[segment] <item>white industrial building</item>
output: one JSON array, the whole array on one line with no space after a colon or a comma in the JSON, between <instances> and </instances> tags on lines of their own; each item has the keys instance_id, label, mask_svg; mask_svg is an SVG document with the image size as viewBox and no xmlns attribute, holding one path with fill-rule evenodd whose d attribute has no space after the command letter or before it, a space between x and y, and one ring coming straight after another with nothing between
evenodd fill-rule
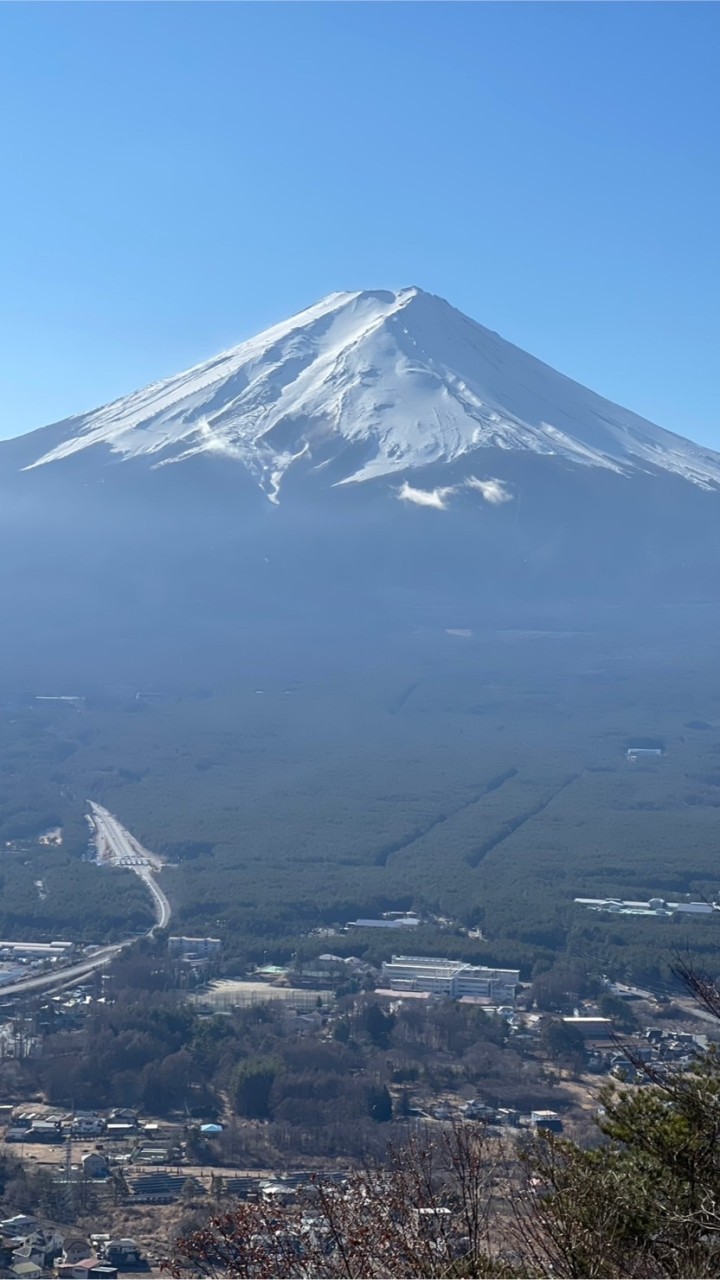
<instances>
[{"instance_id":1,"label":"white industrial building","mask_svg":"<svg viewBox=\"0 0 720 1280\"><path fill-rule=\"evenodd\" d=\"M465 997L484 999L494 1004L510 1004L514 1001L515 989L519 981L519 970L509 970L469 965L461 961L444 958L406 956L398 955L382 965L382 985L392 991L425 992L447 999L459 999Z\"/></svg>"},{"instance_id":2,"label":"white industrial building","mask_svg":"<svg viewBox=\"0 0 720 1280\"><path fill-rule=\"evenodd\" d=\"M200 937L170 936L168 940L168 954L174 956L207 958L219 954L222 945L220 939L211 937Z\"/></svg>"},{"instance_id":3,"label":"white industrial building","mask_svg":"<svg viewBox=\"0 0 720 1280\"><path fill-rule=\"evenodd\" d=\"M678 913L699 916L707 916L717 913L720 909L716 904L703 901L695 902L667 901L659 897L654 897L647 900L631 900L586 898L576 897L574 903L592 910L607 912L614 914L637 916L654 916L660 918L668 918Z\"/></svg>"},{"instance_id":4,"label":"white industrial building","mask_svg":"<svg viewBox=\"0 0 720 1280\"><path fill-rule=\"evenodd\" d=\"M356 920L347 922L345 928L350 929L380 928L387 929L415 928L421 923L417 916L392 916L394 917L370 918L360 918Z\"/></svg>"},{"instance_id":5,"label":"white industrial building","mask_svg":"<svg viewBox=\"0 0 720 1280\"><path fill-rule=\"evenodd\" d=\"M53 941L48 943L6 940L0 940L0 958L8 958L18 956L28 957L34 959L41 959L68 958L76 944L70 941Z\"/></svg>"}]
</instances>

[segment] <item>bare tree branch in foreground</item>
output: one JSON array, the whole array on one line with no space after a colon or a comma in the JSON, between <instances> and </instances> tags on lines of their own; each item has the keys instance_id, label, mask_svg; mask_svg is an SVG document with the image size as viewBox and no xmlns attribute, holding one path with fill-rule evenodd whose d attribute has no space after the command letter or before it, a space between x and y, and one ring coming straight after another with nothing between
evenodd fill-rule
<instances>
[{"instance_id":1,"label":"bare tree branch in foreground","mask_svg":"<svg viewBox=\"0 0 720 1280\"><path fill-rule=\"evenodd\" d=\"M478 1126L457 1124L432 1135L423 1131L391 1151L387 1164L351 1175L343 1185L319 1179L292 1205L282 1210L267 1204L242 1204L211 1221L206 1228L180 1240L168 1269L176 1276L289 1277L323 1277L500 1276L513 1274L503 1266L489 1229L497 1217L494 1206L506 1179L506 1163L502 1145Z\"/></svg>"}]
</instances>

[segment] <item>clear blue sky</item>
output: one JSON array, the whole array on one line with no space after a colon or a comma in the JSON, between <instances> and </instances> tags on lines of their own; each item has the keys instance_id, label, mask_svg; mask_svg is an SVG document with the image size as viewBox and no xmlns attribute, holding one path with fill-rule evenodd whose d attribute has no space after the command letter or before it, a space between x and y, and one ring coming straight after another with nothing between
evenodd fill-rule
<instances>
[{"instance_id":1,"label":"clear blue sky","mask_svg":"<svg viewBox=\"0 0 720 1280\"><path fill-rule=\"evenodd\" d=\"M0 436L18 433L96 405L207 357L336 289L422 285L578 380L667 426L720 448L720 5L686 3L445 3L158 3L0 4L0 140L4 191L0 205Z\"/></svg>"}]
</instances>

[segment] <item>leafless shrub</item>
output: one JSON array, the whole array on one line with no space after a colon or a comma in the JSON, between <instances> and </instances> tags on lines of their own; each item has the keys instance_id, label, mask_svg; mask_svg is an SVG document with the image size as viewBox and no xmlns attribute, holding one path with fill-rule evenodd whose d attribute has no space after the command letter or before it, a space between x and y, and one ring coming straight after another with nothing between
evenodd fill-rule
<instances>
[{"instance_id":1,"label":"leafless shrub","mask_svg":"<svg viewBox=\"0 0 720 1280\"><path fill-rule=\"evenodd\" d=\"M264 1203L244 1204L213 1219L206 1228L179 1240L169 1267L172 1275L252 1277L387 1277L471 1275L499 1276L511 1273L503 1266L498 1241L491 1227L498 1217L493 1206L507 1181L506 1158L499 1140L489 1138L481 1127L457 1124L433 1133L422 1131L391 1151L387 1165L370 1167L350 1176L342 1185L318 1178L295 1203L282 1210Z\"/></svg>"}]
</instances>

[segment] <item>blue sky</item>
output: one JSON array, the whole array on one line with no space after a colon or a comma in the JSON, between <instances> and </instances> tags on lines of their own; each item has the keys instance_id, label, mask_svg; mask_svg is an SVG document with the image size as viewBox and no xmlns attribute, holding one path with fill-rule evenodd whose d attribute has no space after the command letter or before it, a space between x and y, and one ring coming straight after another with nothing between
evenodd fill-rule
<instances>
[{"instance_id":1,"label":"blue sky","mask_svg":"<svg viewBox=\"0 0 720 1280\"><path fill-rule=\"evenodd\" d=\"M1 203L0 435L12 435L97 405L228 347L335 289L420 284L580 381L668 427L720 448L718 353L720 346L720 6L700 3L445 3L0 4L0 140L4 193Z\"/></svg>"}]
</instances>

